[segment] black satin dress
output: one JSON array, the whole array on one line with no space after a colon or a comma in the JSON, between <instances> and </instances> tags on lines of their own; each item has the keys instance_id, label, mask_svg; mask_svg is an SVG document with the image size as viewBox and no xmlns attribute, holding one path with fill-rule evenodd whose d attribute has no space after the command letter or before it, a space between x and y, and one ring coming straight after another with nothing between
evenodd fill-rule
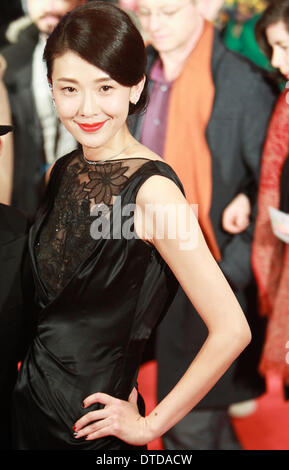
<instances>
[{"instance_id":1,"label":"black satin dress","mask_svg":"<svg viewBox=\"0 0 289 470\"><path fill-rule=\"evenodd\" d=\"M173 274L154 247L138 238L134 230L133 221L134 205L139 188L150 176L161 175L170 179L182 190L181 184L172 169L164 162L138 158L125 159L90 165L84 161L81 151L77 150L57 161L52 171L44 204L30 233L29 246L36 286L36 299L39 309L36 335L21 368L14 395L15 423L14 433L16 449L74 449L78 450L105 449L112 450L137 449L112 436L90 441L73 438L73 423L88 411L101 408L101 403L84 410L82 406L83 399L92 393L103 392L126 401L136 382L144 347L153 329L165 313L176 292L177 282Z\"/></svg>"}]
</instances>

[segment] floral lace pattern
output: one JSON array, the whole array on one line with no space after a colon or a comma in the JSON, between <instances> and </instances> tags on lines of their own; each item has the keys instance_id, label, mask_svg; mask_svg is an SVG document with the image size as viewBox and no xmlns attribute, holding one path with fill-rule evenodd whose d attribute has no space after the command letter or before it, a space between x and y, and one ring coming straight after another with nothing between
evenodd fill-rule
<instances>
[{"instance_id":1,"label":"floral lace pattern","mask_svg":"<svg viewBox=\"0 0 289 470\"><path fill-rule=\"evenodd\" d=\"M130 176L144 163L142 158L117 160L93 165L86 163L78 153L68 164L62 177L61 184L54 200L53 206L46 218L40 232L36 246L36 255L39 272L43 283L51 296L55 296L67 283L77 268L92 252L96 244L96 240L89 234L93 220L92 214L94 214L93 207L105 204L109 209L109 214L113 206L114 196L117 196L127 183Z\"/></svg>"},{"instance_id":2,"label":"floral lace pattern","mask_svg":"<svg viewBox=\"0 0 289 470\"><path fill-rule=\"evenodd\" d=\"M90 190L89 197L95 201L95 203L103 203L108 206L111 205L112 197L119 194L119 190L126 182L128 178L124 175L128 168L127 166L123 166L123 162L118 162L114 165L111 163L96 166L94 171L88 172L88 176L90 180L84 187L84 190Z\"/></svg>"}]
</instances>

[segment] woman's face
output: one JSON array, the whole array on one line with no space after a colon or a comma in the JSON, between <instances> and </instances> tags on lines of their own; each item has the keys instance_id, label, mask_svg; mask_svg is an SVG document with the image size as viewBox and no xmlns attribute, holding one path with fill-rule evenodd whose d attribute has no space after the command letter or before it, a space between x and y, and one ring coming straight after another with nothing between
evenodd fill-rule
<instances>
[{"instance_id":1,"label":"woman's face","mask_svg":"<svg viewBox=\"0 0 289 470\"><path fill-rule=\"evenodd\" d=\"M280 21L269 26L266 30L266 34L268 42L272 49L272 53L271 62L272 66L278 69L283 74L285 78L289 80L289 33L287 29L285 24L281 21Z\"/></svg>"},{"instance_id":2,"label":"woman's face","mask_svg":"<svg viewBox=\"0 0 289 470\"><path fill-rule=\"evenodd\" d=\"M68 51L53 60L52 83L53 95L60 120L77 141L85 147L96 148L103 146L113 141L120 135L125 125L128 114L130 100L134 101L134 98L139 96L141 91L139 84L134 87L126 87L113 80L107 73L84 60L78 54Z\"/></svg>"}]
</instances>

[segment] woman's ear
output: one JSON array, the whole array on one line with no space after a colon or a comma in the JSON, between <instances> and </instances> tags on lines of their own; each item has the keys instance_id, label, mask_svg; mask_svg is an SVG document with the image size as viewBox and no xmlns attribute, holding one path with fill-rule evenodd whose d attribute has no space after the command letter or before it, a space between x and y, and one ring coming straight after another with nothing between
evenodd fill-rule
<instances>
[{"instance_id":1,"label":"woman's ear","mask_svg":"<svg viewBox=\"0 0 289 470\"><path fill-rule=\"evenodd\" d=\"M54 96L53 93L53 89L52 82L49 78L48 80L48 84L50 89L52 101L53 105L55 106Z\"/></svg>"},{"instance_id":2,"label":"woman's ear","mask_svg":"<svg viewBox=\"0 0 289 470\"><path fill-rule=\"evenodd\" d=\"M49 87L50 90L53 95L53 91L52 82L50 79L47 79Z\"/></svg>"},{"instance_id":3,"label":"woman's ear","mask_svg":"<svg viewBox=\"0 0 289 470\"><path fill-rule=\"evenodd\" d=\"M136 105L139 100L140 97L145 85L146 80L146 76L144 75L140 82L132 87L130 93L130 102L135 105Z\"/></svg>"}]
</instances>

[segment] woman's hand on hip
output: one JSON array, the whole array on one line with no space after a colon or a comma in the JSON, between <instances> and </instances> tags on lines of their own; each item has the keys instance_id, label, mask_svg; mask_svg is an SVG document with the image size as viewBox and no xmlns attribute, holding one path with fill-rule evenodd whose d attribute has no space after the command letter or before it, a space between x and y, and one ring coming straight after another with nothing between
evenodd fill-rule
<instances>
[{"instance_id":1,"label":"woman's hand on hip","mask_svg":"<svg viewBox=\"0 0 289 470\"><path fill-rule=\"evenodd\" d=\"M129 397L128 401L118 399L104 393L96 393L89 396L84 400L83 405L85 409L96 403L105 404L104 408L94 411L89 412L80 418L73 427L75 439L84 438L88 441L111 435L116 437L132 445L138 446L146 444L152 440L151 435L146 418L140 415L137 405L137 400L138 392L134 387Z\"/></svg>"}]
</instances>

